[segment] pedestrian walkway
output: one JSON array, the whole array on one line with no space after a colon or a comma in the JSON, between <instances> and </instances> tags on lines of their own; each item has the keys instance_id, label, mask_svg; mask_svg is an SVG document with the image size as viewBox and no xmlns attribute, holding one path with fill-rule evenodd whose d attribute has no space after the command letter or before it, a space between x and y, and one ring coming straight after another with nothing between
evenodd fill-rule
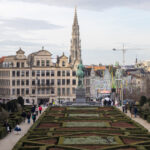
<instances>
[{"instance_id":1,"label":"pedestrian walkway","mask_svg":"<svg viewBox=\"0 0 150 150\"><path fill-rule=\"evenodd\" d=\"M0 150L12 150L14 146L19 140L19 139L25 135L28 131L30 127L31 127L33 123L32 119L31 118L31 123L29 124L27 123L27 119L25 123L24 122L19 125L21 128L21 133L16 135L14 131L12 129L12 132L10 133L4 138L0 140ZM43 113L46 109L46 107L43 107L43 111L42 111ZM40 114L37 116L37 120L39 118Z\"/></svg>"},{"instance_id":2,"label":"pedestrian walkway","mask_svg":"<svg viewBox=\"0 0 150 150\"><path fill-rule=\"evenodd\" d=\"M125 112L126 115L132 119L137 122L143 126L150 132L150 123L149 123L145 120L141 118L138 116L135 118L133 114L133 117L131 118L131 115L129 111L128 110L126 114ZM119 111L122 111L122 107L117 107L121 110Z\"/></svg>"}]
</instances>

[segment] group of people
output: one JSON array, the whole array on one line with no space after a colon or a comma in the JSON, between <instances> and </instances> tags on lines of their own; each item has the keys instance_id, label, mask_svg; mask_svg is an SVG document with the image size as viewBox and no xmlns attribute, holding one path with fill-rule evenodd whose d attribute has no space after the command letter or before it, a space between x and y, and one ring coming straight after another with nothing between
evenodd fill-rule
<instances>
[{"instance_id":1,"label":"group of people","mask_svg":"<svg viewBox=\"0 0 150 150\"><path fill-rule=\"evenodd\" d=\"M32 115L32 119L34 123L36 120L36 118L38 115L39 112L41 115L42 110L42 106L40 105L39 107L35 105L33 105L31 109L31 112L26 113L25 111L22 112L22 116L24 119L24 123L27 117L27 121L29 125L30 123L31 117Z\"/></svg>"},{"instance_id":2,"label":"group of people","mask_svg":"<svg viewBox=\"0 0 150 150\"><path fill-rule=\"evenodd\" d=\"M131 116L131 118L132 118L134 114L135 119L136 118L138 110L136 106L134 105L130 105L129 108ZM127 113L128 107L128 105L126 104L122 106L122 111L125 113Z\"/></svg>"},{"instance_id":3,"label":"group of people","mask_svg":"<svg viewBox=\"0 0 150 150\"><path fill-rule=\"evenodd\" d=\"M102 107L103 106L113 106L114 104L113 100L112 100L108 97L104 98L101 100Z\"/></svg>"},{"instance_id":4,"label":"group of people","mask_svg":"<svg viewBox=\"0 0 150 150\"><path fill-rule=\"evenodd\" d=\"M33 124L36 120L36 118L38 115L39 112L41 115L42 111L42 106L36 107L38 106L33 105L31 109L31 112L27 112L27 113L23 110L22 114L21 115L23 118L24 123L26 121L26 117L27 119L28 124L30 124L31 117L32 115ZM9 134L12 130L12 128L8 121L9 120L5 120L4 122L4 126L6 129ZM16 133L18 133L22 130L21 129L19 125L19 123L17 123L16 128L15 126L14 131L16 131Z\"/></svg>"}]
</instances>

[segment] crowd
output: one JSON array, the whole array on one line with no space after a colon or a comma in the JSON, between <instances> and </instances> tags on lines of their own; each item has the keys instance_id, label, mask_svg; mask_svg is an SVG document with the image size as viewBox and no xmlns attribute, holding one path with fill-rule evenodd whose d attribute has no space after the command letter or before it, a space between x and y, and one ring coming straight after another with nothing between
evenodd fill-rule
<instances>
[{"instance_id":1,"label":"crowd","mask_svg":"<svg viewBox=\"0 0 150 150\"><path fill-rule=\"evenodd\" d=\"M21 115L23 119L23 122L25 122L27 118L27 122L29 125L31 121L31 117L33 121L34 124L39 113L41 114L42 112L42 106L40 105L39 107L35 105L33 105L31 109L32 110L26 113L23 109L23 111ZM5 122L4 120L4 126L6 129L9 134L12 130L12 128L7 119ZM19 125L19 123L17 123L16 127L14 129L15 132L18 133L22 130L21 129Z\"/></svg>"},{"instance_id":2,"label":"crowd","mask_svg":"<svg viewBox=\"0 0 150 150\"><path fill-rule=\"evenodd\" d=\"M129 108L130 114L132 119L133 115L134 115L135 119L136 118L138 111L137 107L134 105L130 105ZM128 105L126 104L122 106L122 111L125 113L127 113L128 109Z\"/></svg>"}]
</instances>

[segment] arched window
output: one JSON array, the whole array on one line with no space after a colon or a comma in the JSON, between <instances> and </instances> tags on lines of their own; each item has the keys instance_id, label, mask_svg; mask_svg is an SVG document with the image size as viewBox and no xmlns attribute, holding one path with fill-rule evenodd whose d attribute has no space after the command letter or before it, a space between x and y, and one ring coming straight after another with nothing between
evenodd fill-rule
<instances>
[{"instance_id":1,"label":"arched window","mask_svg":"<svg viewBox=\"0 0 150 150\"><path fill-rule=\"evenodd\" d=\"M65 66L65 62L63 60L62 65L63 66Z\"/></svg>"}]
</instances>

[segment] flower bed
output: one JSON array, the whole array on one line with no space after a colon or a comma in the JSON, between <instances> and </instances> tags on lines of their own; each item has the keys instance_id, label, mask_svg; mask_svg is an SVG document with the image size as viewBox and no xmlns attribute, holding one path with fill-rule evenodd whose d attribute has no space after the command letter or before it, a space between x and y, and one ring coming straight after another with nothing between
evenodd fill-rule
<instances>
[{"instance_id":1,"label":"flower bed","mask_svg":"<svg viewBox=\"0 0 150 150\"><path fill-rule=\"evenodd\" d=\"M79 117L77 116L82 117L99 117L99 114L69 114L69 117Z\"/></svg>"}]
</instances>

